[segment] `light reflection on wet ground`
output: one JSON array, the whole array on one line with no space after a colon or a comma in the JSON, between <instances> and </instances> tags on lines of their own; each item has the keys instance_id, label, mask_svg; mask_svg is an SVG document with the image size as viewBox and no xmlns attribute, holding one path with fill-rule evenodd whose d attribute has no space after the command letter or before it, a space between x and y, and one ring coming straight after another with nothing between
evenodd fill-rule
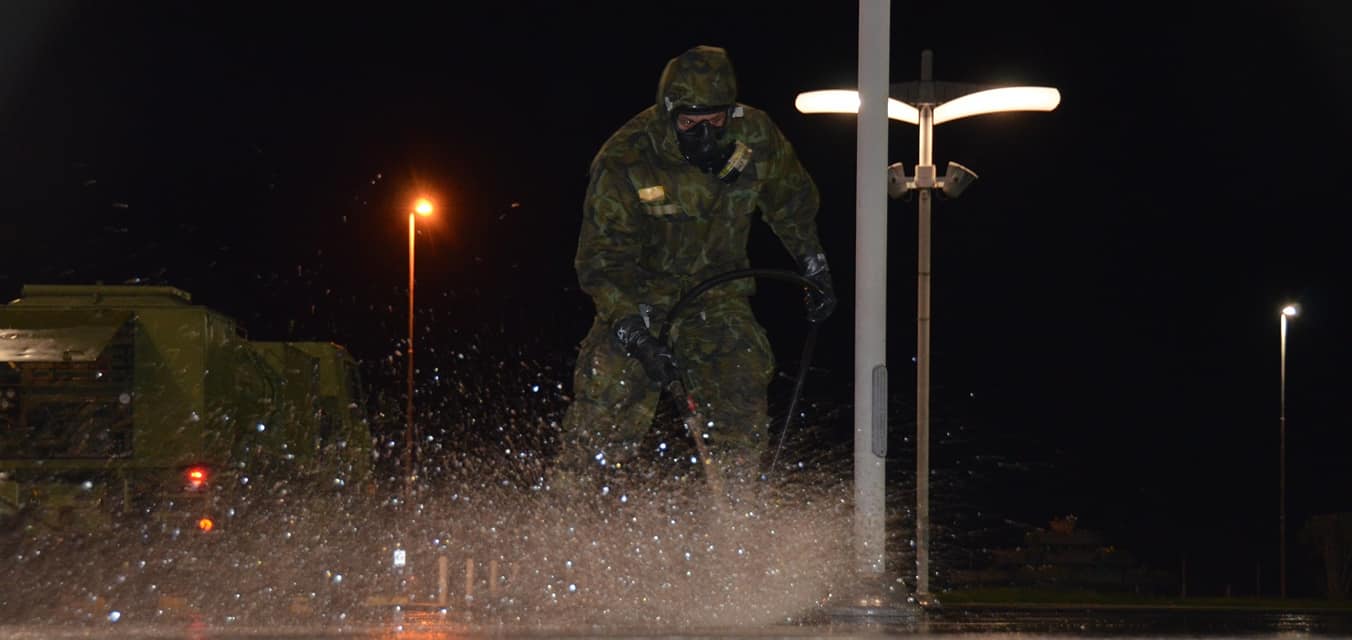
<instances>
[{"instance_id":1,"label":"light reflection on wet ground","mask_svg":"<svg viewBox=\"0 0 1352 640\"><path fill-rule=\"evenodd\" d=\"M192 640L275 639L298 640L345 638L377 640L434 640L466 638L866 638L937 636L948 638L1215 638L1352 637L1352 612L1263 612L1193 609L1148 609L1096 610L1067 608L1063 609L951 609L908 617L864 618L840 618L812 624L740 628L582 627L520 626L453 622L434 612L401 612L386 622L343 627L287 626L216 626L199 623L174 625L0 626L0 640L115 638L120 640L179 639Z\"/></svg>"},{"instance_id":2,"label":"light reflection on wet ground","mask_svg":"<svg viewBox=\"0 0 1352 640\"><path fill-rule=\"evenodd\" d=\"M1352 637L1352 612L1262 612L1210 609L1157 609L1135 608L1105 609L1049 609L1036 610L972 609L946 611L912 626L913 631L941 634L1014 634L1022 637L1048 635L1080 637L1215 637L1309 636Z\"/></svg>"}]
</instances>

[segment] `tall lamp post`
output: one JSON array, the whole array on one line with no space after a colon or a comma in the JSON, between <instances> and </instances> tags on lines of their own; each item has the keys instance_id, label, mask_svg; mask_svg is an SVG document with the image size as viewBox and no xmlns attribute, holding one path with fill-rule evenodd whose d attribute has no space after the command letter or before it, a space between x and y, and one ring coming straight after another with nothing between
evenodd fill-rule
<instances>
[{"instance_id":1,"label":"tall lamp post","mask_svg":"<svg viewBox=\"0 0 1352 640\"><path fill-rule=\"evenodd\" d=\"M418 198L409 214L408 259L408 310L407 363L406 435L405 460L405 476L406 488L411 488L414 476L416 437L414 426L414 340L415 315L414 298L415 274L415 250L416 216L429 216L434 210L432 202L426 198Z\"/></svg>"},{"instance_id":2,"label":"tall lamp post","mask_svg":"<svg viewBox=\"0 0 1352 640\"><path fill-rule=\"evenodd\" d=\"M1286 568L1286 506L1285 502L1286 450L1286 350L1288 319L1299 315L1299 305L1289 304L1282 308L1280 315L1280 402L1279 425L1279 547L1279 573L1280 597L1285 599L1287 595Z\"/></svg>"},{"instance_id":3,"label":"tall lamp post","mask_svg":"<svg viewBox=\"0 0 1352 640\"><path fill-rule=\"evenodd\" d=\"M932 80L932 51L924 50L921 56L921 80L891 85L891 94L900 98L887 98L887 118L919 125L919 158L914 176L907 177L900 162L888 167L888 196L897 198L913 190L919 191L919 227L917 301L917 366L916 519L915 528L916 560L916 599L923 607L933 603L929 588L929 536L930 302L931 191L938 188L951 198L959 195L977 175L960 164L949 162L946 175L937 176L932 158L933 126L976 115L1012 111L1051 111L1059 105L1060 91L1049 87L992 87ZM879 465L886 452L886 370L883 362L870 367L860 359L857 347L855 367L855 465ZM795 106L802 113L858 113L861 108L860 93L851 89L803 92L796 97ZM862 487L856 471L855 504L856 522L872 522L878 531L855 533L876 540L883 540L884 492L880 486ZM885 298L886 290L866 291L856 286L856 344L884 344L883 339L864 333L885 332L884 323L864 314L885 314L885 304L863 299L864 295ZM871 245L857 243L856 276L860 281L880 279L886 271L886 243ZM882 548L873 548L867 563L882 571ZM875 474L870 481L882 483L883 474ZM876 249L865 254L866 246Z\"/></svg>"}]
</instances>

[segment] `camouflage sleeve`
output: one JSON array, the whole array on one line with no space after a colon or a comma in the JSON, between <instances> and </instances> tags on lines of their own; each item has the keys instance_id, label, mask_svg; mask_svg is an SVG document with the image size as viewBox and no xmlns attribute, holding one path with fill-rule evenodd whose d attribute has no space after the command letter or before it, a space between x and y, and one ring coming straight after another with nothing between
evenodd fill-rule
<instances>
[{"instance_id":1,"label":"camouflage sleeve","mask_svg":"<svg viewBox=\"0 0 1352 640\"><path fill-rule=\"evenodd\" d=\"M759 203L763 217L790 254L795 258L822 252L816 221L819 204L819 195L814 182L799 161L790 143L776 126L772 124L767 146L769 152L764 176L765 184Z\"/></svg>"},{"instance_id":2,"label":"camouflage sleeve","mask_svg":"<svg viewBox=\"0 0 1352 640\"><path fill-rule=\"evenodd\" d=\"M584 204L584 212L575 261L580 287L593 299L598 316L612 321L636 312L647 288L637 267L641 248L641 215L636 193L622 172L604 162L594 162Z\"/></svg>"}]
</instances>

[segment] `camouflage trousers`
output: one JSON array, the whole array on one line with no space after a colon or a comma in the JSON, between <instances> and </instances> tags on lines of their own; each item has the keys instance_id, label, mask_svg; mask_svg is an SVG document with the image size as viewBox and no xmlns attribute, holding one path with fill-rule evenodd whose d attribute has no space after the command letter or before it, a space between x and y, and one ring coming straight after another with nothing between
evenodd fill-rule
<instances>
[{"instance_id":1,"label":"camouflage trousers","mask_svg":"<svg viewBox=\"0 0 1352 640\"><path fill-rule=\"evenodd\" d=\"M767 438L767 390L776 363L765 332L756 320L746 297L707 295L699 301L705 304L684 312L673 324L668 341L690 386L688 390L701 409L711 456L722 465L732 461L754 474ZM562 423L563 440L558 462L560 470L577 474L639 458L639 447L652 424L661 394L658 385L648 379L641 365L615 344L613 320L598 318L581 344L573 379L574 397ZM661 329L653 326L654 336Z\"/></svg>"}]
</instances>

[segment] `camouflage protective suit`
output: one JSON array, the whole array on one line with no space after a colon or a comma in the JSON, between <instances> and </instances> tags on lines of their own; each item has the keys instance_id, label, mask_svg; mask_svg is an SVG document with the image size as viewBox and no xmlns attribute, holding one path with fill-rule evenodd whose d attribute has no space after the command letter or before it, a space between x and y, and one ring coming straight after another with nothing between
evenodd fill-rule
<instances>
[{"instance_id":1,"label":"camouflage protective suit","mask_svg":"<svg viewBox=\"0 0 1352 640\"><path fill-rule=\"evenodd\" d=\"M673 123L675 110L685 106L736 105L736 81L729 59L721 48L700 46L669 61L660 79L656 105L637 114L606 141L592 163L575 263L581 288L592 297L597 309L593 325L581 343L573 381L574 399L563 422L563 446L558 463L564 472L577 473L629 463L652 422L660 390L634 358L628 357L614 335L616 322L649 306L650 332L657 337L671 307L686 292L712 276L748 267L747 244L753 217L758 210L792 256L821 255L815 218L819 202L817 189L782 133L764 111L738 103L727 120L725 140L739 141L752 153L740 176L730 184L693 166L681 155ZM724 469L731 458L754 474L767 432L767 389L774 367L773 352L748 302L756 284L747 278L719 285L700 296L673 320L668 341L708 424L710 451Z\"/></svg>"}]
</instances>

